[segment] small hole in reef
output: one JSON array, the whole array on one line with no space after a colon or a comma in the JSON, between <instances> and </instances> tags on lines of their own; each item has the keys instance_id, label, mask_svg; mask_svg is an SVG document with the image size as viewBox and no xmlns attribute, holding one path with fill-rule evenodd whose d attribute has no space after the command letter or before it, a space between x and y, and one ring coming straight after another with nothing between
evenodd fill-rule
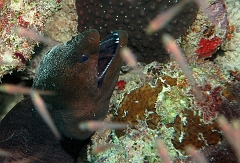
<instances>
[{"instance_id":1,"label":"small hole in reef","mask_svg":"<svg viewBox=\"0 0 240 163\"><path fill-rule=\"evenodd\" d=\"M208 60L214 62L214 61L217 57L218 56L224 56L224 51L220 49L218 50L210 57L205 59L206 60Z\"/></svg>"}]
</instances>

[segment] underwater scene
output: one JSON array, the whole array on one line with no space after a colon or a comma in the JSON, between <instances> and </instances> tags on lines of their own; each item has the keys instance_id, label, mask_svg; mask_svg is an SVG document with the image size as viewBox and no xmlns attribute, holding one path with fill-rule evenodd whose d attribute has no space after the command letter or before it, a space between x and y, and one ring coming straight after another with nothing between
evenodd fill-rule
<instances>
[{"instance_id":1,"label":"underwater scene","mask_svg":"<svg viewBox=\"0 0 240 163\"><path fill-rule=\"evenodd\" d=\"M0 153L0 163L184 163L240 163L240 0L44 0L40 1L28 0L0 0Z\"/></svg>"}]
</instances>

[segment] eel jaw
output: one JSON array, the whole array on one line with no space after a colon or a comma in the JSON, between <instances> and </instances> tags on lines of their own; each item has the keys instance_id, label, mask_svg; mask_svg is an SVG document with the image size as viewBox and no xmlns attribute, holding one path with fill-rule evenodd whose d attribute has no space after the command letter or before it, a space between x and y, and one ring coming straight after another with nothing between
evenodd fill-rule
<instances>
[{"instance_id":1,"label":"eel jaw","mask_svg":"<svg viewBox=\"0 0 240 163\"><path fill-rule=\"evenodd\" d=\"M99 89L102 85L104 80L105 75L109 68L117 52L119 41L119 35L117 32L113 32L113 33L109 35L100 42L100 48L98 60L97 72L98 76L98 87Z\"/></svg>"}]
</instances>

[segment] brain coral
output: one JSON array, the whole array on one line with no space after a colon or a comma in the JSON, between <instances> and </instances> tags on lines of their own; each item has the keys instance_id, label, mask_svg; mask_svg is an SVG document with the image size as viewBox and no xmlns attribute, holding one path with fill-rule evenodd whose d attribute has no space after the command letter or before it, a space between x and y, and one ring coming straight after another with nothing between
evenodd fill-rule
<instances>
[{"instance_id":1,"label":"brain coral","mask_svg":"<svg viewBox=\"0 0 240 163\"><path fill-rule=\"evenodd\" d=\"M148 24L156 15L174 5L178 1L172 0L156 0L152 1L144 0L133 1L123 0L118 1L112 0L90 0L88 1L76 0L76 5L78 16L78 31L81 32L86 29L93 28L98 29L102 37L105 37L114 30L118 29L122 29L127 31L129 36L129 45L137 56L139 61L144 61L148 63L155 61L165 62L169 55L164 55L165 53L160 40L162 32L167 32L174 36L173 37L177 38L185 33L189 25L194 21L197 11L197 6L193 3L189 4L183 8L182 12L175 17L163 30L158 32L151 35L146 35L144 30Z\"/></svg>"}]
</instances>

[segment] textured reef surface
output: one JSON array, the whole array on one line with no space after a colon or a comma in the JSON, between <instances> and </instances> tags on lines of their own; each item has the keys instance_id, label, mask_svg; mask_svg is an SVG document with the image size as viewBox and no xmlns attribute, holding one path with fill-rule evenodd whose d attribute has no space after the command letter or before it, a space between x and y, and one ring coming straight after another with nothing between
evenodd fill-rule
<instances>
[{"instance_id":1,"label":"textured reef surface","mask_svg":"<svg viewBox=\"0 0 240 163\"><path fill-rule=\"evenodd\" d=\"M0 29L1 33L0 48L0 60L13 62L15 66L0 66L0 78L14 69L23 70L27 61L25 73L17 73L21 78L19 82L23 79L28 80L33 78L37 67L42 57L51 47L44 48L43 53L33 47L39 43L28 38L20 38L11 30L14 24L35 30L37 33L46 35L55 40L61 42L67 41L78 32L94 28L104 37L116 29L127 30L129 37L128 45L137 56L141 73L136 73L127 66L122 66L120 77L112 96L109 108L109 113L105 122L122 122L132 125L125 130L99 130L91 138L91 143L87 145L87 157L84 162L92 162L119 163L123 162L136 163L156 163L162 161L157 153L156 139L163 139L172 162L195 162L192 158L186 154L185 149L189 144L196 147L198 153L203 153L210 163L236 163L237 159L233 149L227 142L216 121L219 115L224 115L229 122L240 119L240 36L240 2L236 0L206 0L208 14L199 8L195 3L190 3L186 6L182 10L164 29L150 35L146 34L145 29L151 20L161 13L166 11L179 1L157 0L123 0L119 1L115 0L106 1L96 0L68 0L41 2L37 3L30 1L24 5L23 1L0 1ZM195 97L191 85L178 65L165 51L161 42L161 36L163 32L168 32L175 38L177 43L182 49L187 59L188 66L192 69L196 85L200 91L204 102L198 101ZM113 144L116 145L97 155L91 152L99 145ZM18 97L14 96L12 100L4 100L7 96L0 95L1 107L6 107L6 103L12 104ZM39 13L38 17L30 17L29 13L35 15ZM30 62L33 53L37 53ZM1 108L1 113L6 114ZM44 9L40 6L48 6Z\"/></svg>"},{"instance_id":2,"label":"textured reef surface","mask_svg":"<svg viewBox=\"0 0 240 163\"><path fill-rule=\"evenodd\" d=\"M77 29L75 28L77 24L77 16L74 10L74 2L70 1L64 1L64 2L57 0L43 1L39 2L18 0L14 1L6 0L1 0L0 3L0 58L0 63L5 62L9 64L0 64L0 79L6 74L11 73L15 70L22 71L26 69L27 77L25 78L33 78L36 69L42 57L32 57L36 52L39 56L39 52L34 49L40 43L31 38L22 37L17 34L15 28L18 27L25 28L29 30L34 32L39 35L46 35L50 37L54 40L59 42L68 41L73 37L71 36L77 35ZM35 59L31 62L28 62L33 58ZM50 45L44 45L47 46L53 47ZM42 52L45 54L47 51Z\"/></svg>"},{"instance_id":3,"label":"textured reef surface","mask_svg":"<svg viewBox=\"0 0 240 163\"><path fill-rule=\"evenodd\" d=\"M163 12L178 2L174 0L151 0L153 1L143 0L134 1L122 0L118 1L112 0L90 0L88 1L76 0L76 5L78 16L78 31L80 32L84 30L94 28L98 29L101 35L105 37L115 29L122 29L127 31L129 36L129 46L137 56L139 61L141 61L149 63L153 61L166 62L168 57L168 56L162 46L161 40L161 36L163 32L167 32L172 34L176 38L182 36L193 22L196 16L197 10L197 5L193 3L186 5L183 9L163 30L153 34L149 36L145 34L145 29L150 21L160 12Z\"/></svg>"},{"instance_id":4,"label":"textured reef surface","mask_svg":"<svg viewBox=\"0 0 240 163\"><path fill-rule=\"evenodd\" d=\"M14 30L15 27L20 27L30 29L42 35L43 28L45 24L48 17L52 16L55 11L61 6L55 1L42 2L38 3L33 1L11 1L7 0L5 1L1 0L0 13L0 39L1 37L0 46L0 51L1 55L0 57L0 61L10 63L12 63L8 65L4 65L0 67L0 79L4 74L11 73L13 69L22 70L25 68L25 62L31 58L31 54L33 54L34 46L37 45L37 42L31 39L19 37Z\"/></svg>"},{"instance_id":5,"label":"textured reef surface","mask_svg":"<svg viewBox=\"0 0 240 163\"><path fill-rule=\"evenodd\" d=\"M238 61L239 57L235 55L239 49L236 46L239 40L239 25L238 21L239 13L233 8L239 5L239 2L227 0L223 1L211 0L207 1L209 14L208 17L204 14L202 10L198 11L195 21L187 30L187 34L177 40L187 58L189 66L192 70L197 85L204 99L204 103L200 102L195 98L190 84L176 62L171 59L167 64L155 62L145 65L140 63L143 73L137 75L132 71L122 75L119 80L119 84L124 84L124 87L117 88L112 97L112 101L111 110L107 121L114 121L127 123L133 127L122 130L105 130L96 132L92 139L92 144L89 148L89 153L88 160L94 162L147 162L152 163L161 161L157 153L157 149L155 140L158 138L162 139L166 145L170 157L173 162L195 162L190 156L186 155L185 148L189 145L193 145L198 149L198 153L204 154L208 161L214 163L229 162L233 163L237 162L234 150L227 142L216 121L217 118L220 114L225 116L229 121L240 118L239 111L239 106L240 102L239 95L240 82L239 74L240 66ZM117 144L119 148L115 147L96 155L90 152L100 144L108 144L110 143Z\"/></svg>"}]
</instances>

